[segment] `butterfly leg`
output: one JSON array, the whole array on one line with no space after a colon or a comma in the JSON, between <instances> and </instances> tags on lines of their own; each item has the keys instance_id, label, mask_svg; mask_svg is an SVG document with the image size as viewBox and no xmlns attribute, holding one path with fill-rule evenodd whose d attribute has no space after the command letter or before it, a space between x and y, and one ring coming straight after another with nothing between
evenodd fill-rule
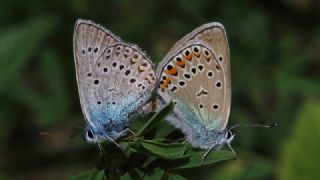
<instances>
[{"instance_id":1,"label":"butterfly leg","mask_svg":"<svg viewBox=\"0 0 320 180\"><path fill-rule=\"evenodd\" d=\"M213 145L208 149L204 155L203 155L201 164L203 164L205 161L210 152L211 152L216 145L215 143L214 145Z\"/></svg>"},{"instance_id":2,"label":"butterfly leg","mask_svg":"<svg viewBox=\"0 0 320 180\"><path fill-rule=\"evenodd\" d=\"M122 131L119 133L119 137L126 135L129 133L133 135L133 138L135 138L135 134L131 129L127 128L126 129Z\"/></svg>"},{"instance_id":3,"label":"butterfly leg","mask_svg":"<svg viewBox=\"0 0 320 180\"><path fill-rule=\"evenodd\" d=\"M120 148L119 144L113 139L111 137L107 136L106 137L109 141L113 143L119 148Z\"/></svg>"},{"instance_id":4,"label":"butterfly leg","mask_svg":"<svg viewBox=\"0 0 320 180\"><path fill-rule=\"evenodd\" d=\"M228 146L232 151L236 156L236 154L230 143L231 142L227 143Z\"/></svg>"},{"instance_id":5,"label":"butterfly leg","mask_svg":"<svg viewBox=\"0 0 320 180\"><path fill-rule=\"evenodd\" d=\"M183 138L180 138L174 141L177 141L175 142L185 141L185 137L181 137Z\"/></svg>"}]
</instances>

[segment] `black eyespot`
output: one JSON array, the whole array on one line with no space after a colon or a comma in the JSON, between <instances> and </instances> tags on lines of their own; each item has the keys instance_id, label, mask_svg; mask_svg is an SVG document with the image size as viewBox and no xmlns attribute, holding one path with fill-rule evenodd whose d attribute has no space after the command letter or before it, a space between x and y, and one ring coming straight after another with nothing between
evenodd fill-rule
<instances>
[{"instance_id":1,"label":"black eyespot","mask_svg":"<svg viewBox=\"0 0 320 180\"><path fill-rule=\"evenodd\" d=\"M87 76L90 77L92 76L92 73L87 73Z\"/></svg>"},{"instance_id":2,"label":"black eyespot","mask_svg":"<svg viewBox=\"0 0 320 180\"><path fill-rule=\"evenodd\" d=\"M100 62L96 65L99 67L100 67Z\"/></svg>"},{"instance_id":3,"label":"black eyespot","mask_svg":"<svg viewBox=\"0 0 320 180\"><path fill-rule=\"evenodd\" d=\"M206 49L204 52L207 57L209 54L209 53Z\"/></svg>"},{"instance_id":4,"label":"black eyespot","mask_svg":"<svg viewBox=\"0 0 320 180\"><path fill-rule=\"evenodd\" d=\"M196 74L196 68L191 68L191 72L194 74Z\"/></svg>"},{"instance_id":5,"label":"black eyespot","mask_svg":"<svg viewBox=\"0 0 320 180\"><path fill-rule=\"evenodd\" d=\"M204 66L202 65L198 65L198 68L201 72L203 70Z\"/></svg>"},{"instance_id":6,"label":"black eyespot","mask_svg":"<svg viewBox=\"0 0 320 180\"><path fill-rule=\"evenodd\" d=\"M174 86L169 90L172 92L176 91L178 88L175 86Z\"/></svg>"},{"instance_id":7,"label":"black eyespot","mask_svg":"<svg viewBox=\"0 0 320 180\"><path fill-rule=\"evenodd\" d=\"M82 50L82 54L85 54L85 50Z\"/></svg>"},{"instance_id":8,"label":"black eyespot","mask_svg":"<svg viewBox=\"0 0 320 180\"><path fill-rule=\"evenodd\" d=\"M90 137L88 138L93 139L93 132L91 130L87 130L87 137Z\"/></svg>"},{"instance_id":9,"label":"black eyespot","mask_svg":"<svg viewBox=\"0 0 320 180\"><path fill-rule=\"evenodd\" d=\"M114 101L113 100L112 105L115 105L117 103Z\"/></svg>"},{"instance_id":10,"label":"black eyespot","mask_svg":"<svg viewBox=\"0 0 320 180\"><path fill-rule=\"evenodd\" d=\"M106 57L107 61L110 57L110 55L107 55Z\"/></svg>"},{"instance_id":11,"label":"black eyespot","mask_svg":"<svg viewBox=\"0 0 320 180\"><path fill-rule=\"evenodd\" d=\"M211 77L213 76L213 72L209 71L211 72L208 72L208 76Z\"/></svg>"},{"instance_id":12,"label":"black eyespot","mask_svg":"<svg viewBox=\"0 0 320 180\"><path fill-rule=\"evenodd\" d=\"M91 47L88 47L88 51L91 52Z\"/></svg>"},{"instance_id":13,"label":"black eyespot","mask_svg":"<svg viewBox=\"0 0 320 180\"><path fill-rule=\"evenodd\" d=\"M128 76L130 74L130 70L129 69L125 71L125 75Z\"/></svg>"},{"instance_id":14,"label":"black eyespot","mask_svg":"<svg viewBox=\"0 0 320 180\"><path fill-rule=\"evenodd\" d=\"M216 87L220 88L222 84L220 84L222 83L218 81L216 84Z\"/></svg>"},{"instance_id":15,"label":"black eyespot","mask_svg":"<svg viewBox=\"0 0 320 180\"><path fill-rule=\"evenodd\" d=\"M124 58L128 58L128 55L126 54L124 54Z\"/></svg>"},{"instance_id":16,"label":"black eyespot","mask_svg":"<svg viewBox=\"0 0 320 180\"><path fill-rule=\"evenodd\" d=\"M196 47L193 48L194 52L199 52L199 49Z\"/></svg>"},{"instance_id":17,"label":"black eyespot","mask_svg":"<svg viewBox=\"0 0 320 180\"><path fill-rule=\"evenodd\" d=\"M138 54L134 54L133 58L136 59L138 58Z\"/></svg>"},{"instance_id":18,"label":"black eyespot","mask_svg":"<svg viewBox=\"0 0 320 180\"><path fill-rule=\"evenodd\" d=\"M108 71L108 68L104 67L106 68L103 68L103 71L106 72Z\"/></svg>"},{"instance_id":19,"label":"black eyespot","mask_svg":"<svg viewBox=\"0 0 320 180\"><path fill-rule=\"evenodd\" d=\"M136 79L132 78L131 80L130 78L130 83L132 83L136 82Z\"/></svg>"},{"instance_id":20,"label":"black eyespot","mask_svg":"<svg viewBox=\"0 0 320 180\"><path fill-rule=\"evenodd\" d=\"M107 54L111 53L111 49L108 49L107 52Z\"/></svg>"},{"instance_id":21,"label":"black eyespot","mask_svg":"<svg viewBox=\"0 0 320 180\"><path fill-rule=\"evenodd\" d=\"M99 84L99 80L95 80L94 83L95 85Z\"/></svg>"},{"instance_id":22,"label":"black eyespot","mask_svg":"<svg viewBox=\"0 0 320 180\"><path fill-rule=\"evenodd\" d=\"M142 89L145 89L145 86L142 86Z\"/></svg>"},{"instance_id":23,"label":"black eyespot","mask_svg":"<svg viewBox=\"0 0 320 180\"><path fill-rule=\"evenodd\" d=\"M184 74L184 76L186 79L190 79L191 78L190 74Z\"/></svg>"},{"instance_id":24,"label":"black eyespot","mask_svg":"<svg viewBox=\"0 0 320 180\"><path fill-rule=\"evenodd\" d=\"M199 107L201 110L203 108L203 104L200 104Z\"/></svg>"},{"instance_id":25,"label":"black eyespot","mask_svg":"<svg viewBox=\"0 0 320 180\"><path fill-rule=\"evenodd\" d=\"M168 78L166 76L162 76L162 79L165 80Z\"/></svg>"},{"instance_id":26,"label":"black eyespot","mask_svg":"<svg viewBox=\"0 0 320 180\"><path fill-rule=\"evenodd\" d=\"M116 67L117 65L116 61L115 63L114 61L112 64L113 67Z\"/></svg>"},{"instance_id":27,"label":"black eyespot","mask_svg":"<svg viewBox=\"0 0 320 180\"><path fill-rule=\"evenodd\" d=\"M121 71L124 67L124 65L120 65L119 68Z\"/></svg>"},{"instance_id":28,"label":"black eyespot","mask_svg":"<svg viewBox=\"0 0 320 180\"><path fill-rule=\"evenodd\" d=\"M97 46L94 50L94 53L97 53L98 49Z\"/></svg>"},{"instance_id":29,"label":"black eyespot","mask_svg":"<svg viewBox=\"0 0 320 180\"><path fill-rule=\"evenodd\" d=\"M184 81L180 81L179 84L180 86L184 86L185 84L185 82Z\"/></svg>"},{"instance_id":30,"label":"black eyespot","mask_svg":"<svg viewBox=\"0 0 320 180\"><path fill-rule=\"evenodd\" d=\"M218 105L214 105L213 108L215 110L216 110L220 107Z\"/></svg>"},{"instance_id":31,"label":"black eyespot","mask_svg":"<svg viewBox=\"0 0 320 180\"><path fill-rule=\"evenodd\" d=\"M101 101L97 101L97 104L100 105L101 103Z\"/></svg>"},{"instance_id":32,"label":"black eyespot","mask_svg":"<svg viewBox=\"0 0 320 180\"><path fill-rule=\"evenodd\" d=\"M190 53L187 49L185 52L186 57L187 56L191 54Z\"/></svg>"},{"instance_id":33,"label":"black eyespot","mask_svg":"<svg viewBox=\"0 0 320 180\"><path fill-rule=\"evenodd\" d=\"M167 68L167 70L170 70L174 67L172 65L168 65Z\"/></svg>"},{"instance_id":34,"label":"black eyespot","mask_svg":"<svg viewBox=\"0 0 320 180\"><path fill-rule=\"evenodd\" d=\"M182 60L182 58L181 57L177 57L176 60L177 62L181 62Z\"/></svg>"},{"instance_id":35,"label":"black eyespot","mask_svg":"<svg viewBox=\"0 0 320 180\"><path fill-rule=\"evenodd\" d=\"M120 50L121 48L119 45L116 49L116 50Z\"/></svg>"},{"instance_id":36,"label":"black eyespot","mask_svg":"<svg viewBox=\"0 0 320 180\"><path fill-rule=\"evenodd\" d=\"M221 63L223 61L223 57L220 55L218 58L220 61Z\"/></svg>"}]
</instances>

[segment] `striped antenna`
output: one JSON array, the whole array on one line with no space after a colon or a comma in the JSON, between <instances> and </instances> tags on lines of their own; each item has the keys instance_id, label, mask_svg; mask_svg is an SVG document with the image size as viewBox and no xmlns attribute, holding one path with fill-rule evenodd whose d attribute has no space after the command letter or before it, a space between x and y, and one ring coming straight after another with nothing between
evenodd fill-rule
<instances>
[{"instance_id":1,"label":"striped antenna","mask_svg":"<svg viewBox=\"0 0 320 180\"><path fill-rule=\"evenodd\" d=\"M76 130L84 130L86 129L80 126L72 126L74 127L70 127L55 129L51 130L42 132L40 132L40 135L46 135L59 134L73 132Z\"/></svg>"},{"instance_id":2,"label":"striped antenna","mask_svg":"<svg viewBox=\"0 0 320 180\"><path fill-rule=\"evenodd\" d=\"M277 123L271 124L270 125L266 124L260 124L254 123L248 124L244 123L241 123L237 124L229 128L229 130L230 130L241 127L257 127L268 128L272 128L277 126Z\"/></svg>"}]
</instances>

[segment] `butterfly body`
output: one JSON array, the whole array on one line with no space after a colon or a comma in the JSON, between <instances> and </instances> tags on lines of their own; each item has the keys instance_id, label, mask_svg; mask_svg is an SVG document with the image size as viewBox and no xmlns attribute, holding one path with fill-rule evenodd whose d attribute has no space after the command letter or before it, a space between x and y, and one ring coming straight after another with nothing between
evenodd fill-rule
<instances>
[{"instance_id":1,"label":"butterfly body","mask_svg":"<svg viewBox=\"0 0 320 180\"><path fill-rule=\"evenodd\" d=\"M209 23L199 27L184 37L174 45L162 61L158 67L157 72L160 81L158 91L162 99L166 103L171 101L175 102L175 106L173 114L168 119L168 121L183 131L188 141L195 147L209 150L213 148L217 149L221 148L225 143L229 145L234 137L231 132L226 129L229 116L231 100L231 79L230 72L229 51L226 34L223 26L219 23Z\"/></svg>"},{"instance_id":2,"label":"butterfly body","mask_svg":"<svg viewBox=\"0 0 320 180\"><path fill-rule=\"evenodd\" d=\"M144 113L140 111L146 104L150 97L156 82L154 70L152 63L149 59L137 46L125 43L119 38L103 27L90 21L82 20L76 22L74 33L74 55L79 93L82 110L87 123L85 138L90 142L113 141L129 132L128 126L129 122L135 114Z\"/></svg>"}]
</instances>

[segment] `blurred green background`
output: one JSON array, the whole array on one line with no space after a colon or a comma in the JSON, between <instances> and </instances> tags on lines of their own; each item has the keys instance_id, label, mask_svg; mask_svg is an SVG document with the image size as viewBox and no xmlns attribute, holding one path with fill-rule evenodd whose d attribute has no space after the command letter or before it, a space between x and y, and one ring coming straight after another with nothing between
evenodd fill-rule
<instances>
[{"instance_id":1,"label":"blurred green background","mask_svg":"<svg viewBox=\"0 0 320 180\"><path fill-rule=\"evenodd\" d=\"M85 143L80 136L70 138L64 134L44 137L38 136L41 130L66 127L84 122L80 107L76 83L72 48L73 26L77 18L90 19L105 26L124 40L136 44L146 51L154 62L160 61L175 42L201 24L214 21L222 22L226 29L230 47L232 71L232 107L229 125L241 122L251 122L278 123L278 127L273 129L243 128L237 133L233 146L237 153L238 159L180 172L188 179L320 179L319 165L320 161L320 23L320 2L316 0L284 0L280 1L244 0L235 1L227 0L196 0L192 1L180 0L119 0L115 1L101 0L50 0L46 1L38 0L21 1L15 0L1 0L0 5L0 158L0 179L66 179L95 166L99 158L99 154L94 145Z\"/></svg>"}]
</instances>

